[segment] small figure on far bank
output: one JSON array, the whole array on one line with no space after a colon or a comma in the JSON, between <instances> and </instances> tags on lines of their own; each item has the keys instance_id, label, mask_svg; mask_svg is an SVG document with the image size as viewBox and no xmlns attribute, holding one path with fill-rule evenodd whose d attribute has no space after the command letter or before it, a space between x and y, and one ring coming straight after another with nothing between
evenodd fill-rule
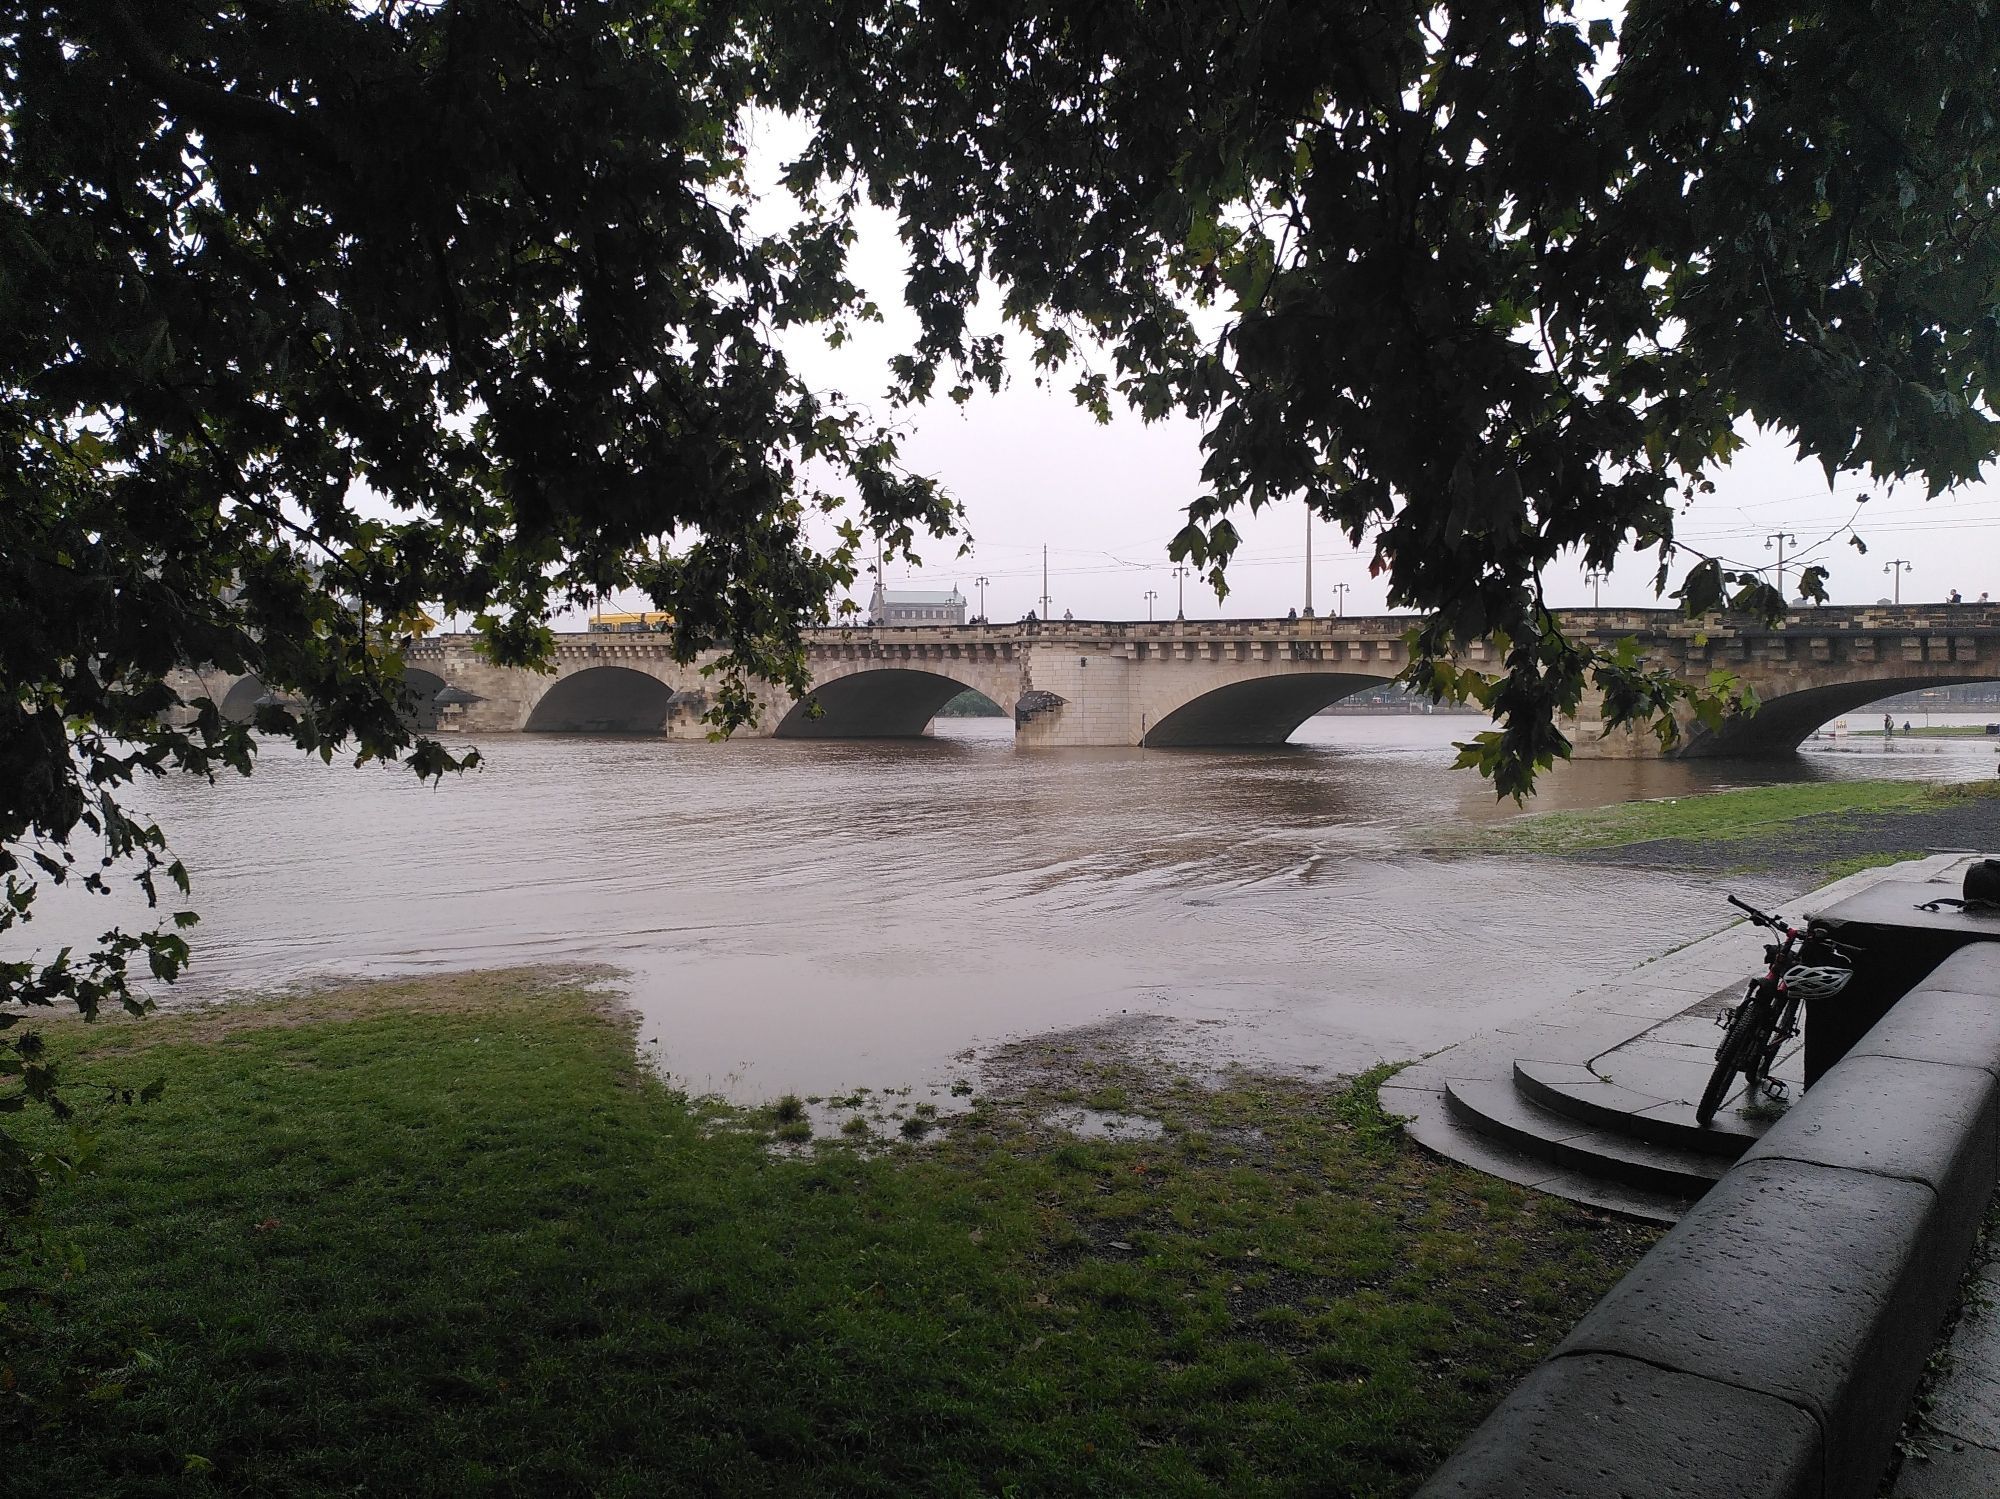
<instances>
[{"instance_id":1,"label":"small figure on far bank","mask_svg":"<svg viewBox=\"0 0 2000 1499\"><path fill-rule=\"evenodd\" d=\"M1885 713L1883 730L1885 737L1892 737L1894 733L1894 725L1892 715Z\"/></svg>"}]
</instances>

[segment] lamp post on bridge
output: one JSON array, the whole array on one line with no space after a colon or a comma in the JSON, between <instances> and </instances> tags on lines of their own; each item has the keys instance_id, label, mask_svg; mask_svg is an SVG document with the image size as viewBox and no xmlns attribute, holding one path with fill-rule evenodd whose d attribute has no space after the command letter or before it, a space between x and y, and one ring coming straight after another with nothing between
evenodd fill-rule
<instances>
[{"instance_id":1,"label":"lamp post on bridge","mask_svg":"<svg viewBox=\"0 0 2000 1499\"><path fill-rule=\"evenodd\" d=\"M1184 620L1184 580L1189 570L1185 565L1176 565L1172 570L1177 582L1177 620Z\"/></svg>"},{"instance_id":2,"label":"lamp post on bridge","mask_svg":"<svg viewBox=\"0 0 2000 1499\"><path fill-rule=\"evenodd\" d=\"M1312 509L1309 501L1306 510L1304 588L1304 605L1301 617L1309 619L1314 616L1313 601L1312 558Z\"/></svg>"},{"instance_id":3,"label":"lamp post on bridge","mask_svg":"<svg viewBox=\"0 0 2000 1499\"><path fill-rule=\"evenodd\" d=\"M979 592L979 620L983 625L987 619L985 603L985 590L990 580L984 575L975 578L975 584Z\"/></svg>"},{"instance_id":4,"label":"lamp post on bridge","mask_svg":"<svg viewBox=\"0 0 2000 1499\"><path fill-rule=\"evenodd\" d=\"M1593 589L1593 608L1601 608L1601 585L1605 578L1605 574L1592 569L1585 572L1585 583Z\"/></svg>"},{"instance_id":5,"label":"lamp post on bridge","mask_svg":"<svg viewBox=\"0 0 2000 1499\"><path fill-rule=\"evenodd\" d=\"M1900 605L1900 581L1902 574L1913 570L1913 563L1906 559L1893 559L1884 566L1884 571L1892 576L1894 582L1893 603Z\"/></svg>"},{"instance_id":6,"label":"lamp post on bridge","mask_svg":"<svg viewBox=\"0 0 2000 1499\"><path fill-rule=\"evenodd\" d=\"M1150 623L1154 618L1154 601L1158 598L1157 590L1147 589L1143 595L1147 603L1148 617Z\"/></svg>"},{"instance_id":7,"label":"lamp post on bridge","mask_svg":"<svg viewBox=\"0 0 2000 1499\"><path fill-rule=\"evenodd\" d=\"M1345 582L1338 582L1330 587L1336 598L1336 618L1344 616L1344 598L1351 586Z\"/></svg>"},{"instance_id":8,"label":"lamp post on bridge","mask_svg":"<svg viewBox=\"0 0 2000 1499\"><path fill-rule=\"evenodd\" d=\"M1797 537L1781 531L1767 536L1766 541L1767 550L1775 546L1777 555L1776 574L1776 586L1782 604L1784 598L1785 551L1788 545L1797 546Z\"/></svg>"}]
</instances>

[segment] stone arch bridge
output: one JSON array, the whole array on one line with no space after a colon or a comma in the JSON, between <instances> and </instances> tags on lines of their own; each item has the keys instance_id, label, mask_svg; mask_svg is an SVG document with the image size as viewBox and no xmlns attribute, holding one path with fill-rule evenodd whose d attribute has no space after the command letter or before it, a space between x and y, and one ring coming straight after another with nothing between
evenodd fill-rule
<instances>
[{"instance_id":1,"label":"stone arch bridge","mask_svg":"<svg viewBox=\"0 0 2000 1499\"><path fill-rule=\"evenodd\" d=\"M1396 677L1408 663L1408 617L1285 620L1021 623L1008 625L821 629L806 637L814 691L796 704L777 689L764 689L757 723L739 733L807 738L907 737L924 734L941 706L968 687L978 690L1014 717L1018 742L1031 746L1243 746L1279 744L1318 710ZM1916 688L2000 679L2000 606L1933 606L1803 609L1776 626L1726 616L1691 622L1674 610L1588 610L1563 616L1571 635L1603 644L1636 637L1648 660L1701 683L1716 669L1729 670L1755 691L1763 707L1712 732L1690 724L1678 755L1717 756L1787 754L1819 725L1870 702ZM700 739L710 699L702 663L675 663L664 636L578 633L559 637L551 674L497 667L480 658L469 635L419 641L407 656L421 723L475 733L530 732L633 733ZM1594 715L1568 726L1579 758L1642 758L1659 753L1653 735L1622 730L1606 735ZM262 689L251 679L229 680L220 699L227 713L245 715ZM446 686L477 699L439 712L431 698ZM1495 669L1498 656L1475 644L1464 664Z\"/></svg>"}]
</instances>

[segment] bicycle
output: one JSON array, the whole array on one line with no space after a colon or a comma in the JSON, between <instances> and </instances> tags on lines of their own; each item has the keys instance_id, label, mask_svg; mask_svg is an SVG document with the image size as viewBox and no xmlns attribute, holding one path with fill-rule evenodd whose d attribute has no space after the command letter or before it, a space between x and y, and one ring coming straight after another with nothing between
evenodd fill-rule
<instances>
[{"instance_id":1,"label":"bicycle","mask_svg":"<svg viewBox=\"0 0 2000 1499\"><path fill-rule=\"evenodd\" d=\"M1746 1077L1749 1091L1762 1090L1768 1098L1783 1098L1788 1086L1768 1075L1784 1045L1800 1033L1800 1012L1804 1001L1837 996L1852 979L1851 950L1831 940L1822 927L1795 928L1731 895L1728 902L1746 913L1754 923L1780 935L1781 940L1765 945L1766 973L1751 981L1742 1001L1715 1021L1726 1032L1716 1051L1716 1063L1695 1112L1699 1126L1709 1127L1738 1072Z\"/></svg>"}]
</instances>

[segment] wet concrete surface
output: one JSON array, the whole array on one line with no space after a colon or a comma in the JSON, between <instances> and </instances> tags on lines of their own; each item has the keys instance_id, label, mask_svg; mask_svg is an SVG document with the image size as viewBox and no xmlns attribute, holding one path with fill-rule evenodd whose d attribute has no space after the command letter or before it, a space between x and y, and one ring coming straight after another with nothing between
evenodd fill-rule
<instances>
[{"instance_id":1,"label":"wet concrete surface","mask_svg":"<svg viewBox=\"0 0 2000 1499\"><path fill-rule=\"evenodd\" d=\"M1899 1499L1982 1499L2000 1492L2000 1260L1990 1239L1968 1280L1962 1314L1937 1363L1937 1372L1922 1409L1905 1437L1902 1463L1885 1491Z\"/></svg>"}]
</instances>

